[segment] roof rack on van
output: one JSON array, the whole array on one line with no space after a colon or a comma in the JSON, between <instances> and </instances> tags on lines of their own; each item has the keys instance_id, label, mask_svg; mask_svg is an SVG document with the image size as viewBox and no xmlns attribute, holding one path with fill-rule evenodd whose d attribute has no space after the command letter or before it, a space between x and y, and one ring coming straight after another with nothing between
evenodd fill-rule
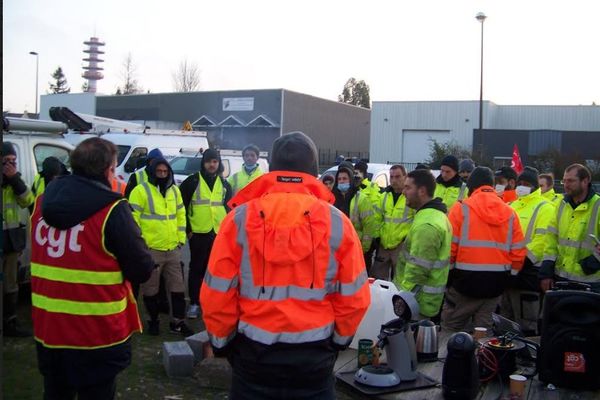
<instances>
[{"instance_id":1,"label":"roof rack on van","mask_svg":"<svg viewBox=\"0 0 600 400\"><path fill-rule=\"evenodd\" d=\"M243 151L239 150L222 149L219 151L221 155L228 156L242 156L242 152ZM268 156L268 152L264 151L259 152L259 157L267 158Z\"/></svg>"},{"instance_id":2,"label":"roof rack on van","mask_svg":"<svg viewBox=\"0 0 600 400\"><path fill-rule=\"evenodd\" d=\"M207 133L204 131L191 131L177 130L155 129L151 129L147 128L142 132L128 132L131 133L142 133L148 135L159 135L170 136L168 135L177 136L201 137L206 137Z\"/></svg>"},{"instance_id":3,"label":"roof rack on van","mask_svg":"<svg viewBox=\"0 0 600 400\"><path fill-rule=\"evenodd\" d=\"M203 148L180 148L179 153L189 155L198 156L203 154L204 150Z\"/></svg>"},{"instance_id":4,"label":"roof rack on van","mask_svg":"<svg viewBox=\"0 0 600 400\"><path fill-rule=\"evenodd\" d=\"M46 133L61 134L67 131L67 125L61 122L32 119L9 117L5 117L3 120L3 131L18 131L36 133Z\"/></svg>"}]
</instances>

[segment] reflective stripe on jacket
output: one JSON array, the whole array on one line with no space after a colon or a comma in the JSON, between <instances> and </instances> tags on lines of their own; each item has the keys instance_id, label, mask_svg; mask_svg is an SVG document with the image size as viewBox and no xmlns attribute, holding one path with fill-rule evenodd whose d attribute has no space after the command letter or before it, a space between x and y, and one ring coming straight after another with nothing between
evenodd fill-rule
<instances>
[{"instance_id":1,"label":"reflective stripe on jacket","mask_svg":"<svg viewBox=\"0 0 600 400\"><path fill-rule=\"evenodd\" d=\"M91 349L107 347L124 342L135 332L141 332L141 325L135 300L132 294L130 284L125 281L117 260L104 247L104 226L111 211L118 202L110 204L81 223L67 230L59 230L46 224L41 214L42 195L37 201L31 220L31 236L32 250L31 259L32 315L35 339L47 348Z\"/></svg>"},{"instance_id":2,"label":"reflective stripe on jacket","mask_svg":"<svg viewBox=\"0 0 600 400\"><path fill-rule=\"evenodd\" d=\"M2 188L3 200L2 206L3 214L3 230L6 230L18 228L26 226L26 218L23 217L20 210L29 207L35 200L32 192L28 188L25 192L18 196L15 193L12 186L7 185Z\"/></svg>"},{"instance_id":3,"label":"reflective stripe on jacket","mask_svg":"<svg viewBox=\"0 0 600 400\"><path fill-rule=\"evenodd\" d=\"M496 297L504 291L510 274L515 275L521 270L526 251L522 229L516 212L500 199L491 186L482 186L461 203L456 203L450 211L449 218L453 228L451 259L453 271L451 273L452 286L464 295L479 298Z\"/></svg>"},{"instance_id":4,"label":"reflective stripe on jacket","mask_svg":"<svg viewBox=\"0 0 600 400\"><path fill-rule=\"evenodd\" d=\"M381 194L380 187L374 182L366 178L360 183L366 187L360 189L363 194L367 196L371 202L375 211L380 212L379 208L381 201Z\"/></svg>"},{"instance_id":5,"label":"reflective stripe on jacket","mask_svg":"<svg viewBox=\"0 0 600 400\"><path fill-rule=\"evenodd\" d=\"M433 208L425 208L416 213L405 242L403 246L403 250L398 263L403 271L402 276L398 275L393 279L398 288L405 291L417 292L416 299L419 304L420 313L428 317L433 317L438 313L441 307L448 278L451 245L452 239L452 228L445 213Z\"/></svg>"},{"instance_id":6,"label":"reflective stripe on jacket","mask_svg":"<svg viewBox=\"0 0 600 400\"><path fill-rule=\"evenodd\" d=\"M178 187L174 185L168 188L164 197L161 193L158 188L148 182L145 182L136 186L130 194L129 203L131 204L134 219L140 227L143 237L148 247L152 249L164 251L175 249L180 244L184 244L186 239L186 226L185 211L180 192Z\"/></svg>"},{"instance_id":7,"label":"reflective stripe on jacket","mask_svg":"<svg viewBox=\"0 0 600 400\"><path fill-rule=\"evenodd\" d=\"M44 193L45 189L45 180L41 174L36 174L32 186L32 192L35 197L39 196Z\"/></svg>"},{"instance_id":8,"label":"reflective stripe on jacket","mask_svg":"<svg viewBox=\"0 0 600 400\"><path fill-rule=\"evenodd\" d=\"M111 182L111 190L114 192L119 193L122 195L124 195L126 187L126 183L116 177L115 176Z\"/></svg>"},{"instance_id":9,"label":"reflective stripe on jacket","mask_svg":"<svg viewBox=\"0 0 600 400\"><path fill-rule=\"evenodd\" d=\"M542 197L540 188L528 195L520 198L510 204L511 208L515 210L519 218L521 226L524 231L525 237L525 244L527 248L527 256L534 266L540 266L545 252L545 248L550 239L548 235L552 235L548 228L555 225L553 221L555 213L555 209L553 205Z\"/></svg>"},{"instance_id":10,"label":"reflective stripe on jacket","mask_svg":"<svg viewBox=\"0 0 600 400\"><path fill-rule=\"evenodd\" d=\"M135 171L137 185L139 185L143 183L148 182L148 176L145 168Z\"/></svg>"},{"instance_id":11,"label":"reflective stripe on jacket","mask_svg":"<svg viewBox=\"0 0 600 400\"><path fill-rule=\"evenodd\" d=\"M563 278L576 281L593 283L600 282L600 271L586 275L581 266L581 261L587 257L594 256L600 263L600 255L594 251L595 241L588 235L593 234L600 238L600 195L594 194L587 202L580 204L573 210L571 204L562 200L557 210L555 220L557 228L547 246L544 260L555 260L555 274Z\"/></svg>"},{"instance_id":12,"label":"reflective stripe on jacket","mask_svg":"<svg viewBox=\"0 0 600 400\"><path fill-rule=\"evenodd\" d=\"M363 251L366 252L370 249L373 239L379 237L379 233L381 221L381 213L376 213L371 202L367 196L362 193L362 191L357 191L350 202L349 212L349 216L361 242Z\"/></svg>"},{"instance_id":13,"label":"reflective stripe on jacket","mask_svg":"<svg viewBox=\"0 0 600 400\"><path fill-rule=\"evenodd\" d=\"M456 186L451 186L447 187L439 183L436 183L436 188L434 194L434 198L437 197L441 198L443 203L447 206L449 211L457 201L461 201L468 197L468 190L466 185L463 181L460 187Z\"/></svg>"},{"instance_id":14,"label":"reflective stripe on jacket","mask_svg":"<svg viewBox=\"0 0 600 400\"><path fill-rule=\"evenodd\" d=\"M258 167L249 175L245 169L242 165L242 170L234 174L227 179L232 188L233 195L237 194L238 191L242 189L246 186L251 182L264 174L262 170Z\"/></svg>"},{"instance_id":15,"label":"reflective stripe on jacket","mask_svg":"<svg viewBox=\"0 0 600 400\"><path fill-rule=\"evenodd\" d=\"M306 343L332 338L335 343L342 345L349 344L370 302L370 296L361 248L358 238L348 218L325 200L332 196L321 182L310 175L288 171L275 171L257 178L249 194L246 190L239 192L251 200L240 205L238 196L231 201L239 205L225 217L214 243L200 295L204 321L213 346L223 349L238 332L254 341L267 345L278 343Z\"/></svg>"},{"instance_id":16,"label":"reflective stripe on jacket","mask_svg":"<svg viewBox=\"0 0 600 400\"><path fill-rule=\"evenodd\" d=\"M394 197L390 192L385 192L382 197L381 207L382 213L382 220L380 234L381 245L386 249L392 249L397 247L405 238L409 230L415 214L415 210L406 205L406 197L401 194L394 205Z\"/></svg>"},{"instance_id":17,"label":"reflective stripe on jacket","mask_svg":"<svg viewBox=\"0 0 600 400\"><path fill-rule=\"evenodd\" d=\"M217 233L222 221L227 213L224 203L225 191L220 177L216 177L212 191L200 173L198 173L199 177L198 185L192 196L188 209L188 217L192 233L207 233L213 230Z\"/></svg>"}]
</instances>

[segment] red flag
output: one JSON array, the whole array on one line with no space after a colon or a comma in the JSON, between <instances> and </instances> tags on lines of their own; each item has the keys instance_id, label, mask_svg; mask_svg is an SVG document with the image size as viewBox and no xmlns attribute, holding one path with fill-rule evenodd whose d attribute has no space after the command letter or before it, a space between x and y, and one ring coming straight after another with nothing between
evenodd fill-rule
<instances>
[{"instance_id":1,"label":"red flag","mask_svg":"<svg viewBox=\"0 0 600 400\"><path fill-rule=\"evenodd\" d=\"M523 170L524 169L517 144L514 144L513 151L512 155L511 168L513 168L517 174L520 174Z\"/></svg>"}]
</instances>

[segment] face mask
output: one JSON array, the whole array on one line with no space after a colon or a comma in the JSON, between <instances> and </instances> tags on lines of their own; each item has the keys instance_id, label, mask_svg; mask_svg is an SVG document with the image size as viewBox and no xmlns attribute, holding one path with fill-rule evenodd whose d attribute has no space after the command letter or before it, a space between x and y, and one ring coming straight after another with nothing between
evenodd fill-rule
<instances>
[{"instance_id":1,"label":"face mask","mask_svg":"<svg viewBox=\"0 0 600 400\"><path fill-rule=\"evenodd\" d=\"M527 186L520 185L516 187L516 193L518 197L521 197L529 195L531 192L531 188Z\"/></svg>"},{"instance_id":2,"label":"face mask","mask_svg":"<svg viewBox=\"0 0 600 400\"><path fill-rule=\"evenodd\" d=\"M252 170L258 167L258 163L253 163L255 164L251 164L249 165L245 164L245 168L249 170Z\"/></svg>"},{"instance_id":3,"label":"face mask","mask_svg":"<svg viewBox=\"0 0 600 400\"><path fill-rule=\"evenodd\" d=\"M496 184L495 186L495 190L498 196L500 196L504 193L506 186L507 185Z\"/></svg>"},{"instance_id":4,"label":"face mask","mask_svg":"<svg viewBox=\"0 0 600 400\"><path fill-rule=\"evenodd\" d=\"M350 183L339 183L338 186L338 190L340 190L342 192L346 192L348 191L350 187Z\"/></svg>"},{"instance_id":5,"label":"face mask","mask_svg":"<svg viewBox=\"0 0 600 400\"><path fill-rule=\"evenodd\" d=\"M363 178L364 180L364 177L362 173L363 172L355 172L355 178L360 179L362 181Z\"/></svg>"}]
</instances>

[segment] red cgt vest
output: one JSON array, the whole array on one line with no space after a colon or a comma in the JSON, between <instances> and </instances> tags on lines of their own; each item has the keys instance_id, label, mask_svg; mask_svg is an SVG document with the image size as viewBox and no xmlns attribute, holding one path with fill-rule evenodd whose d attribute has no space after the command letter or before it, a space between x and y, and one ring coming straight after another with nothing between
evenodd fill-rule
<instances>
[{"instance_id":1,"label":"red cgt vest","mask_svg":"<svg viewBox=\"0 0 600 400\"><path fill-rule=\"evenodd\" d=\"M83 222L67 230L61 230L49 226L42 217L41 212L42 195L37 200L31 220L31 236L32 250L31 261L32 315L35 339L46 347L57 348L89 349L107 347L124 342L135 332L141 332L141 323L129 282L125 281L115 257L107 251L104 245L103 228L109 214L118 201L108 205Z\"/></svg>"}]
</instances>

